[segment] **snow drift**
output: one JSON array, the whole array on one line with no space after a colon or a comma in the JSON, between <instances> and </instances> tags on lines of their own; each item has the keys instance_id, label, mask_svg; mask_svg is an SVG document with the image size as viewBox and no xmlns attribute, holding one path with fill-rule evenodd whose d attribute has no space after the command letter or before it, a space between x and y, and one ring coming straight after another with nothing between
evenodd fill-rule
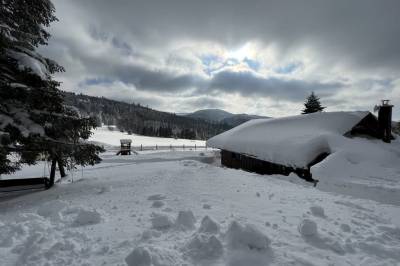
<instances>
[{"instance_id":1,"label":"snow drift","mask_svg":"<svg viewBox=\"0 0 400 266\"><path fill-rule=\"evenodd\" d=\"M370 113L359 111L357 112L326 112L272 119L258 119L252 120L212 138L207 141L207 146L217 148L247 155L262 160L294 167L299 168L304 168L321 153L330 153L332 149L330 141L332 136L342 136L349 131L366 116Z\"/></svg>"}]
</instances>

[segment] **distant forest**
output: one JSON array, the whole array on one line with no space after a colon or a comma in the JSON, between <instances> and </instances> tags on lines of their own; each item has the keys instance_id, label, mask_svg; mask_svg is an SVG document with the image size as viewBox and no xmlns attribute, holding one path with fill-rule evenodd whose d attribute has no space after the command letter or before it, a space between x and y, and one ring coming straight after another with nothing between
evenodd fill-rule
<instances>
[{"instance_id":1,"label":"distant forest","mask_svg":"<svg viewBox=\"0 0 400 266\"><path fill-rule=\"evenodd\" d=\"M76 94L69 92L64 92L65 103L78 109L81 114L97 118L96 119L98 126L102 124L109 125L116 125L119 130L132 134L133 133L147 136L168 137L191 139L200 139L204 140L230 129L233 127L224 123L211 122L196 118L181 116L171 113L158 111L135 103L131 104L99 97L94 97L81 94Z\"/></svg>"}]
</instances>

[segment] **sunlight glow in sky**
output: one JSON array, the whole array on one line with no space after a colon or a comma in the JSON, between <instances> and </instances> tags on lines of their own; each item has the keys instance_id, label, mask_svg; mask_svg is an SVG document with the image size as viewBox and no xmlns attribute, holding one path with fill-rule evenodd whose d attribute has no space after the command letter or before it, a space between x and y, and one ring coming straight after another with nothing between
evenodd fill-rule
<instances>
[{"instance_id":1,"label":"sunlight glow in sky","mask_svg":"<svg viewBox=\"0 0 400 266\"><path fill-rule=\"evenodd\" d=\"M238 0L204 1L161 1L121 0L118 5L106 0L69 1L55 0L56 14L60 22L53 23L50 29L52 34L48 47L43 48L43 53L59 62L67 71L56 76L64 90L143 104L159 110L179 113L208 108L219 108L235 113L248 113L271 116L279 116L299 114L305 97L313 90L319 97L327 111L346 110L370 110L382 99L391 99L394 106L394 117L400 120L400 81L400 29L397 24L400 1L342 0L329 2L313 0L304 2L300 1L275 0L242 2Z\"/></svg>"}]
</instances>

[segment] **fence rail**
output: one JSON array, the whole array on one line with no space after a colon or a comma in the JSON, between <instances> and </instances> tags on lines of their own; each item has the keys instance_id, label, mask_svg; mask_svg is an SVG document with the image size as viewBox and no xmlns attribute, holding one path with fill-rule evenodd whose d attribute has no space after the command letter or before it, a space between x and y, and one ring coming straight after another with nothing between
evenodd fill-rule
<instances>
[{"instance_id":1,"label":"fence rail","mask_svg":"<svg viewBox=\"0 0 400 266\"><path fill-rule=\"evenodd\" d=\"M191 150L203 149L207 149L208 147L204 145L160 145L142 145L142 144L138 146L131 146L131 149L134 150L138 151L155 150L172 150L176 149Z\"/></svg>"}]
</instances>

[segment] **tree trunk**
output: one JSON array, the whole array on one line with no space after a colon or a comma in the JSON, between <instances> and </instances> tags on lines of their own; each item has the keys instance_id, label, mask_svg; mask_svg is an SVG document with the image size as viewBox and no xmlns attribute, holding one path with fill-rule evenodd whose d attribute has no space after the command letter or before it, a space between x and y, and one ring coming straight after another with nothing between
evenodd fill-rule
<instances>
[{"instance_id":1,"label":"tree trunk","mask_svg":"<svg viewBox=\"0 0 400 266\"><path fill-rule=\"evenodd\" d=\"M56 168L56 164L57 162L54 158L52 161L50 175L50 181L48 187L49 188L53 186L54 184L55 178Z\"/></svg>"},{"instance_id":2,"label":"tree trunk","mask_svg":"<svg viewBox=\"0 0 400 266\"><path fill-rule=\"evenodd\" d=\"M58 160L57 162L58 164L61 178L65 177L66 175L64 166L61 160Z\"/></svg>"}]
</instances>

